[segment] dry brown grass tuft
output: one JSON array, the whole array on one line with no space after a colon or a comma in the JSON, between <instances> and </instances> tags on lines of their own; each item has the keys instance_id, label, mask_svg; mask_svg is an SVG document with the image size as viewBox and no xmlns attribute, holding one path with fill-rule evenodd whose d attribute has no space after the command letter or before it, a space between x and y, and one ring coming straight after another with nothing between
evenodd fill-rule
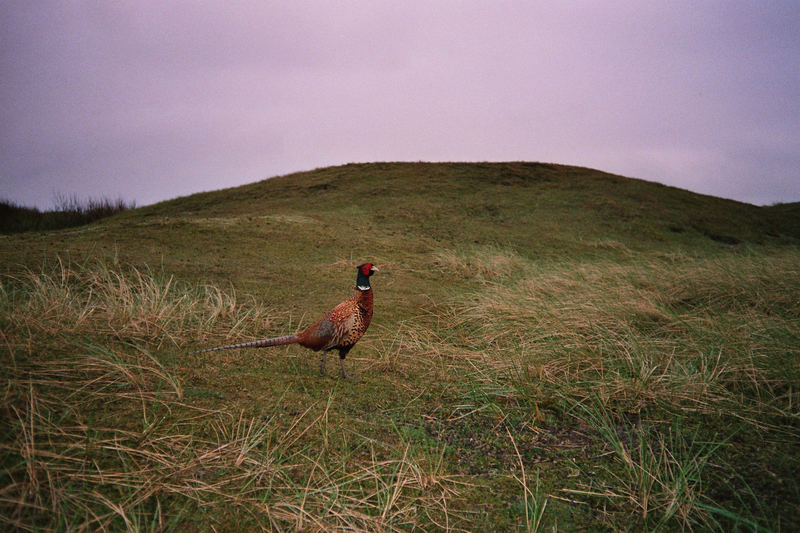
<instances>
[{"instance_id":1,"label":"dry brown grass tuft","mask_svg":"<svg viewBox=\"0 0 800 533\"><path fill-rule=\"evenodd\" d=\"M29 357L46 347L56 349L75 336L92 336L144 344L157 348L169 346L184 346L189 340L202 339L222 331L220 324L225 324L225 332L231 335L241 335L246 327L269 324L271 314L251 298L241 302L233 290L226 292L210 285L190 286L178 282L172 277L141 270L134 267L113 268L103 263L73 266L60 261L51 271L29 272L4 279L0 291L0 304L9 323L4 340L14 352L22 347Z\"/></svg>"},{"instance_id":2,"label":"dry brown grass tuft","mask_svg":"<svg viewBox=\"0 0 800 533\"><path fill-rule=\"evenodd\" d=\"M758 388L757 400L748 406L754 418L763 410L796 411L796 399L777 393L791 387L791 375L775 375L773 357L786 358L800 353L791 340L800 338L796 300L786 296L799 292L800 276L791 255L748 259L743 269L733 260L690 261L679 270L669 264L652 261L645 264L592 264L535 275L522 275L512 281L485 284L470 297L457 304L448 327L460 331L488 355L487 360L499 376L521 364L526 374L581 399L588 391L634 412L654 404L679 409L715 410L723 402L738 402L740 393Z\"/></svg>"},{"instance_id":3,"label":"dry brown grass tuft","mask_svg":"<svg viewBox=\"0 0 800 533\"><path fill-rule=\"evenodd\" d=\"M501 278L522 270L526 263L519 255L512 251L495 246L477 246L459 250L453 250L449 249L437 251L434 255L433 261L436 265L450 276L455 276L466 279L473 279L492 280Z\"/></svg>"},{"instance_id":4,"label":"dry brown grass tuft","mask_svg":"<svg viewBox=\"0 0 800 533\"><path fill-rule=\"evenodd\" d=\"M406 449L400 457L381 459L373 448L369 457L349 466L348 461L312 452L300 439L308 433L327 431L325 412L312 416L313 405L281 426L275 420L238 416L224 410L206 410L181 402L180 390L163 392L154 386L163 377L159 368L137 366L138 374L122 363L104 364L96 359L84 359L54 368L47 366L31 370L25 378L13 380L9 386L15 400L4 406L12 414L6 428L13 436L0 446L7 468L0 521L15 529L136 530L192 522L192 514L211 508L246 521L252 529L339 529L373 531L402 530L414 525L423 514L426 521L448 521L447 501L457 493L454 480ZM142 424L129 428L115 427L113 419L92 422L82 418L82 413L97 409L96 401L110 402L106 409L129 409L132 403L140 407Z\"/></svg>"}]
</instances>

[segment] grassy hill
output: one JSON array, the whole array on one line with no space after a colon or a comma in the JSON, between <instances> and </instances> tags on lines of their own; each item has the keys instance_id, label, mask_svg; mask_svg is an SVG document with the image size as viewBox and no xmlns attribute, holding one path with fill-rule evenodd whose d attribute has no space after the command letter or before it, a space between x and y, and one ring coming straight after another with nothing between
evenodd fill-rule
<instances>
[{"instance_id":1,"label":"grassy hill","mask_svg":"<svg viewBox=\"0 0 800 533\"><path fill-rule=\"evenodd\" d=\"M4 345L2 520L11 527L231 531L246 529L479 530L664 530L695 529L790 531L800 527L798 390L800 343L800 228L797 204L758 207L583 168L533 163L474 164L378 163L324 168L130 210L91 225L59 231L0 236L0 329ZM378 264L374 324L347 359L358 383L318 376L316 355L297 347L185 355L201 347L292 333L350 294L356 263Z\"/></svg>"}]
</instances>

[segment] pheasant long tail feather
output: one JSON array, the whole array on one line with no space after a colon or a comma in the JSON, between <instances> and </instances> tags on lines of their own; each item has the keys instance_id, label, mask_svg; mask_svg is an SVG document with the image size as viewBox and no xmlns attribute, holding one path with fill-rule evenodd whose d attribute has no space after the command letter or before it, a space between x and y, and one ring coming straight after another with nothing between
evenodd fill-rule
<instances>
[{"instance_id":1,"label":"pheasant long tail feather","mask_svg":"<svg viewBox=\"0 0 800 533\"><path fill-rule=\"evenodd\" d=\"M298 335L294 334L292 335L284 336L237 344L222 346L195 351L188 354L191 355L200 353L217 351L222 350L246 348L268 347L275 346L292 344L298 342Z\"/></svg>"}]
</instances>

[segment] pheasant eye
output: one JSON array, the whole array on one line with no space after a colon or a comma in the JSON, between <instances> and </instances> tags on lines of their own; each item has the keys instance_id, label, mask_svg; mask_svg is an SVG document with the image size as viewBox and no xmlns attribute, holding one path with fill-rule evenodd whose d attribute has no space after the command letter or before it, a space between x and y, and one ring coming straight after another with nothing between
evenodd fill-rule
<instances>
[{"instance_id":1,"label":"pheasant eye","mask_svg":"<svg viewBox=\"0 0 800 533\"><path fill-rule=\"evenodd\" d=\"M364 264L362 267L362 271L364 274L365 275L369 275L372 265L370 264Z\"/></svg>"}]
</instances>

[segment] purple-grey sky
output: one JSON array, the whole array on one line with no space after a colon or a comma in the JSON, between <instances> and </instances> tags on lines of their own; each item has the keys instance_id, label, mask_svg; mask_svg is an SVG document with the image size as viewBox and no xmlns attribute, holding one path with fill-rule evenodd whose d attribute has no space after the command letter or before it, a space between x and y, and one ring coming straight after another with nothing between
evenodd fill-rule
<instances>
[{"instance_id":1,"label":"purple-grey sky","mask_svg":"<svg viewBox=\"0 0 800 533\"><path fill-rule=\"evenodd\" d=\"M758 204L800 201L800 5L795 1L519 1L473 1L163 2L61 2L0 0L0 198L49 208L56 194L131 199L141 205L185 194L241 184L289 172L348 162L387 161L542 161L581 165Z\"/></svg>"}]
</instances>

